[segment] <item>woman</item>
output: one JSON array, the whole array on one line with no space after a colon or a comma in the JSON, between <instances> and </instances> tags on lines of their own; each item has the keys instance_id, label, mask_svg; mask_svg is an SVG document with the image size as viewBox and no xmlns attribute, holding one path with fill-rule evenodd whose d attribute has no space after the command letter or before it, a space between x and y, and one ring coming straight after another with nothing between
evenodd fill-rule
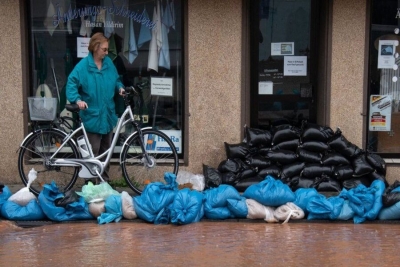
<instances>
[{"instance_id":1,"label":"woman","mask_svg":"<svg viewBox=\"0 0 400 267\"><path fill-rule=\"evenodd\" d=\"M70 74L67 81L66 90L67 99L72 103L76 103L80 109L80 116L85 126L94 155L100 155L110 147L113 135L113 129L117 122L118 118L115 111L114 95L118 92L121 96L124 92L124 86L120 80L116 69L112 61L108 56L108 40L102 33L98 32L91 37L88 48L89 54L78 63ZM103 175L103 179L109 181L108 172L109 166L108 165Z\"/></svg>"}]
</instances>

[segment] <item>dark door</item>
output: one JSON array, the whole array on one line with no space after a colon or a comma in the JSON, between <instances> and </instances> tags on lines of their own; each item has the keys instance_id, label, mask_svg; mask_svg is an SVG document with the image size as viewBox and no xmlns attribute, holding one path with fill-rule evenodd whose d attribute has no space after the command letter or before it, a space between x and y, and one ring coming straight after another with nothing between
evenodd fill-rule
<instances>
[{"instance_id":1,"label":"dark door","mask_svg":"<svg viewBox=\"0 0 400 267\"><path fill-rule=\"evenodd\" d=\"M284 123L299 125L303 119L316 123L317 117L317 97L318 73L317 69L318 63L317 57L318 23L318 0L259 0L251 1L250 8L251 16L250 20L251 36L250 46L251 50L250 71L250 117L251 127L267 129L272 125L278 125Z\"/></svg>"}]
</instances>

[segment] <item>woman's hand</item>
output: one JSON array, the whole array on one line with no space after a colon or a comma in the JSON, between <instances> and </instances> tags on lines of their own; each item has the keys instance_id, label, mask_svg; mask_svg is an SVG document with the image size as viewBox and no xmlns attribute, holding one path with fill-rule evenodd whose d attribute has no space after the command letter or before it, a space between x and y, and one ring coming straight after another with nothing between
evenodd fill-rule
<instances>
[{"instance_id":1,"label":"woman's hand","mask_svg":"<svg viewBox=\"0 0 400 267\"><path fill-rule=\"evenodd\" d=\"M119 91L119 95L124 96L125 94L125 89L124 88L120 88Z\"/></svg>"},{"instance_id":2,"label":"woman's hand","mask_svg":"<svg viewBox=\"0 0 400 267\"><path fill-rule=\"evenodd\" d=\"M79 100L78 102L77 100L77 105L80 107L78 108L82 110L88 108L88 106L86 102L84 101Z\"/></svg>"}]
</instances>

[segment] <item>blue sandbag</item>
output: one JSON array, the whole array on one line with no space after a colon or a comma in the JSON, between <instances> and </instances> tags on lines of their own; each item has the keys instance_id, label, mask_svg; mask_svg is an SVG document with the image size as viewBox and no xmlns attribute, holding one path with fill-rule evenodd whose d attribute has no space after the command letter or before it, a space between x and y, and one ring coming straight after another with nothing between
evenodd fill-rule
<instances>
[{"instance_id":1,"label":"blue sandbag","mask_svg":"<svg viewBox=\"0 0 400 267\"><path fill-rule=\"evenodd\" d=\"M9 190L8 186L4 186L3 191L2 189L2 193L0 193L0 211L2 207L2 206L8 199L12 194L13 193Z\"/></svg>"},{"instance_id":2,"label":"blue sandbag","mask_svg":"<svg viewBox=\"0 0 400 267\"><path fill-rule=\"evenodd\" d=\"M309 213L307 219L310 220L327 219L332 220L336 220L339 216L341 212L344 203L344 199L338 196L327 198L320 194L311 198L307 206L307 210Z\"/></svg>"},{"instance_id":3,"label":"blue sandbag","mask_svg":"<svg viewBox=\"0 0 400 267\"><path fill-rule=\"evenodd\" d=\"M340 196L341 195L349 200L349 204L354 212L354 216L353 221L357 224L364 222L366 219L365 214L374 207L375 197L374 192L375 194L376 189L368 188L362 184L359 184L357 187L353 188L346 192L341 192Z\"/></svg>"},{"instance_id":4,"label":"blue sandbag","mask_svg":"<svg viewBox=\"0 0 400 267\"><path fill-rule=\"evenodd\" d=\"M295 191L296 200L295 198L294 204L298 206L300 208L306 213L308 213L307 209L307 205L309 201L311 198L312 197L319 194L317 190L314 188L300 188Z\"/></svg>"},{"instance_id":5,"label":"blue sandbag","mask_svg":"<svg viewBox=\"0 0 400 267\"><path fill-rule=\"evenodd\" d=\"M237 218L246 218L248 213L248 209L245 196L244 198L243 196L240 200L232 199L228 199L227 202L227 207L233 215Z\"/></svg>"},{"instance_id":6,"label":"blue sandbag","mask_svg":"<svg viewBox=\"0 0 400 267\"><path fill-rule=\"evenodd\" d=\"M383 206L382 197L383 194L385 190L385 183L381 180L374 180L370 186L370 188L376 189L374 193L374 202L372 208L368 211L366 212L365 217L368 220L374 220L378 217L379 213Z\"/></svg>"},{"instance_id":7,"label":"blue sandbag","mask_svg":"<svg viewBox=\"0 0 400 267\"><path fill-rule=\"evenodd\" d=\"M120 195L111 195L106 198L104 206L105 208L105 212L103 213L98 217L97 218L98 224L104 224L108 223L113 222L113 221L118 222L121 220L122 216L122 200Z\"/></svg>"},{"instance_id":8,"label":"blue sandbag","mask_svg":"<svg viewBox=\"0 0 400 267\"><path fill-rule=\"evenodd\" d=\"M221 220L230 218L234 218L235 216L227 207L228 204L227 199L236 200L240 200L241 198L240 193L232 185L222 184L217 187L208 189L204 192L204 196L203 200L204 206L204 216L210 219Z\"/></svg>"},{"instance_id":9,"label":"blue sandbag","mask_svg":"<svg viewBox=\"0 0 400 267\"><path fill-rule=\"evenodd\" d=\"M277 207L285 204L288 202L294 202L296 198L294 193L287 184L282 183L280 180L276 180L272 177L268 175L265 180L261 181L260 183L254 184L248 187L243 194L244 197L255 200L263 205L273 207Z\"/></svg>"},{"instance_id":10,"label":"blue sandbag","mask_svg":"<svg viewBox=\"0 0 400 267\"><path fill-rule=\"evenodd\" d=\"M178 191L178 185L176 182L176 175L172 173L165 173L164 178L166 180L167 184L160 182L156 182L148 184L144 189L141 195L133 198L134 207L138 218L142 219L148 222L154 222L160 212L164 212L167 207L172 203Z\"/></svg>"},{"instance_id":11,"label":"blue sandbag","mask_svg":"<svg viewBox=\"0 0 400 267\"><path fill-rule=\"evenodd\" d=\"M171 223L176 224L188 224L198 222L201 220L204 215L203 199L203 195L200 191L192 190L185 188L178 192L172 204L168 208L170 212L171 216Z\"/></svg>"},{"instance_id":12,"label":"blue sandbag","mask_svg":"<svg viewBox=\"0 0 400 267\"><path fill-rule=\"evenodd\" d=\"M354 212L350 206L348 200L344 200L343 206L341 211L337 219L338 220L348 220L353 219L354 215Z\"/></svg>"},{"instance_id":13,"label":"blue sandbag","mask_svg":"<svg viewBox=\"0 0 400 267\"><path fill-rule=\"evenodd\" d=\"M389 207L383 208L380 211L378 216L379 220L396 220L400 219L400 201L395 204Z\"/></svg>"},{"instance_id":14,"label":"blue sandbag","mask_svg":"<svg viewBox=\"0 0 400 267\"><path fill-rule=\"evenodd\" d=\"M34 200L29 201L27 205L26 206L22 206L12 201L8 201L4 202L1 208L1 215L5 218L9 220L21 221L36 220L41 220L46 219L46 216L43 211L41 207L36 199L32 199Z\"/></svg>"},{"instance_id":15,"label":"blue sandbag","mask_svg":"<svg viewBox=\"0 0 400 267\"><path fill-rule=\"evenodd\" d=\"M38 197L39 203L44 213L50 220L57 221L66 221L83 220L87 220L96 219L90 214L88 205L85 201L83 197L80 197L78 201L68 204L64 207L59 207L55 205L55 200L64 197L64 194L61 192L53 180L51 184L45 184L43 188Z\"/></svg>"}]
</instances>

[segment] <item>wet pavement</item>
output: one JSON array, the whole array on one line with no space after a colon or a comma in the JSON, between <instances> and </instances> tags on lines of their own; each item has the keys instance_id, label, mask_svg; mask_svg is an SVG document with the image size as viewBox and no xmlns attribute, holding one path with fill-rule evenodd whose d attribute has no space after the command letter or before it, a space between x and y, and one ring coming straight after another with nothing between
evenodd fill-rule
<instances>
[{"instance_id":1,"label":"wet pavement","mask_svg":"<svg viewBox=\"0 0 400 267\"><path fill-rule=\"evenodd\" d=\"M267 223L262 220L203 221L183 226L149 224L137 219L136 220L98 225L96 221L88 222L57 223L30 228L20 228L12 221L0 221L0 266L7 266L138 266L398 266L400 259L398 249L400 245L400 223L376 223L354 224L350 222L323 222L291 221L287 224Z\"/></svg>"}]
</instances>

